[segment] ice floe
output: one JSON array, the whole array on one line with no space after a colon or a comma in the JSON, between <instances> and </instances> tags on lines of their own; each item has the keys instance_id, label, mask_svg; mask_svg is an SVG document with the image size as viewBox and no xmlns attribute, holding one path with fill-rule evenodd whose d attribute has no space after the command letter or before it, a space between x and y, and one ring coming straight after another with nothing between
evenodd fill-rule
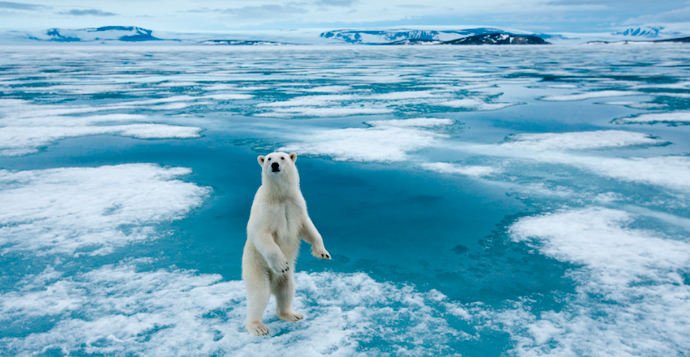
<instances>
[{"instance_id":1,"label":"ice floe","mask_svg":"<svg viewBox=\"0 0 690 357\"><path fill-rule=\"evenodd\" d=\"M254 97L253 95L245 94L210 94L202 96L199 98L205 98L217 100L222 101L233 100L237 100L250 99Z\"/></svg>"},{"instance_id":2,"label":"ice floe","mask_svg":"<svg viewBox=\"0 0 690 357\"><path fill-rule=\"evenodd\" d=\"M394 112L392 109L384 108L373 108L358 106L337 106L335 107L298 107L278 108L274 109L270 112L255 114L256 116L273 117L309 116L320 117L349 116L352 115L360 115L383 114Z\"/></svg>"},{"instance_id":3,"label":"ice floe","mask_svg":"<svg viewBox=\"0 0 690 357\"><path fill-rule=\"evenodd\" d=\"M570 356L581 355L614 356L618 355L677 356L690 349L690 342L687 338L687 322L690 317L690 288L678 271L690 265L690 244L684 240L674 240L656 232L629 227L636 217L620 210L593 207L581 209L567 210L521 219L511 226L510 232L513 240L527 242L542 254L577 266L569 274L578 284L575 293L565 299L565 307L556 311L547 311L534 314L524 307L514 311L505 311L496 317L497 322L502 320L515 343L514 353L519 356L537 356L541 355Z\"/></svg>"},{"instance_id":4,"label":"ice floe","mask_svg":"<svg viewBox=\"0 0 690 357\"><path fill-rule=\"evenodd\" d=\"M165 168L149 164L127 164L91 168L66 168L25 171L0 170L0 184L3 188L0 192L0 247L3 253L14 252L42 255L57 253L71 255L77 253L104 254L132 242L155 238L157 233L153 229L157 224L180 218L191 209L199 205L209 189L175 179L191 172L187 168Z\"/></svg>"},{"instance_id":5,"label":"ice floe","mask_svg":"<svg viewBox=\"0 0 690 357\"><path fill-rule=\"evenodd\" d=\"M516 105L522 103L488 103L481 99L473 98L464 98L466 99L461 99L444 102L438 104L438 105L455 108L460 108L464 109L482 111L497 110Z\"/></svg>"},{"instance_id":6,"label":"ice floe","mask_svg":"<svg viewBox=\"0 0 690 357\"><path fill-rule=\"evenodd\" d=\"M443 173L458 174L473 177L480 177L489 176L501 173L503 170L497 167L477 165L463 165L441 162L427 163L421 164L422 169Z\"/></svg>"},{"instance_id":7,"label":"ice floe","mask_svg":"<svg viewBox=\"0 0 690 357\"><path fill-rule=\"evenodd\" d=\"M590 131L588 132L551 133L520 134L507 137L504 142L494 145L474 144L446 145L456 150L493 157L560 165L566 165L590 172L600 176L628 182L659 186L684 191L690 189L690 180L685 179L690 176L690 157L674 155L655 157L617 157L595 156L591 153L576 152L579 150L664 145L665 141L642 133L621 131Z\"/></svg>"},{"instance_id":8,"label":"ice floe","mask_svg":"<svg viewBox=\"0 0 690 357\"><path fill-rule=\"evenodd\" d=\"M15 156L33 153L46 146L60 139L71 137L105 134L126 136L144 139L183 138L195 138L200 136L201 128L160 124L131 124L129 125L94 126L51 126L29 127L0 127L0 156Z\"/></svg>"},{"instance_id":9,"label":"ice floe","mask_svg":"<svg viewBox=\"0 0 690 357\"><path fill-rule=\"evenodd\" d=\"M453 328L446 318L467 318L467 311L460 306L449 303L447 298L437 291L422 293L410 287L397 287L393 284L376 282L365 274L311 273L296 273L296 309L306 315L305 320L295 323L282 322L273 316L274 302L270 304L264 319L272 330L270 339L258 339L243 331L246 314L245 290L242 281L223 281L221 275L207 275L181 270L137 271L138 260L104 267L72 277L62 277L53 271L20 282L17 290L0 295L2 314L0 321L10 327L16 321L44 317L55 321L49 329L22 337L6 337L1 340L0 351L13 355L58 351L69 354L154 355L183 355L187 356L216 355L254 356L260 348L261 354L363 356L388 354L393 349L396 355L456 355L447 344L473 338L466 333Z\"/></svg>"},{"instance_id":10,"label":"ice floe","mask_svg":"<svg viewBox=\"0 0 690 357\"><path fill-rule=\"evenodd\" d=\"M454 124L455 120L443 118L415 118L411 119L403 119L383 120L367 121L366 123L373 126L380 127L387 127L414 128L428 128L448 126Z\"/></svg>"},{"instance_id":11,"label":"ice floe","mask_svg":"<svg viewBox=\"0 0 690 357\"><path fill-rule=\"evenodd\" d=\"M690 175L690 156L668 156L645 158L599 158L583 156L574 156L566 155L561 157L556 157L553 162L558 162L573 165L593 172L602 176L618 179L623 181L640 183L663 186L674 189L686 190L690 190L690 180L686 180Z\"/></svg>"},{"instance_id":12,"label":"ice floe","mask_svg":"<svg viewBox=\"0 0 690 357\"><path fill-rule=\"evenodd\" d=\"M152 139L175 138L179 139L200 137L201 128L184 126L152 123L138 123L151 121L149 117L137 114L74 115L100 110L93 107L72 107L57 105L35 105L27 101L17 100L0 100L0 112L3 116L0 120L0 156L15 156L33 153L46 146L60 139L79 136L108 134L126 136L144 139ZM157 103L158 100L144 102ZM173 105L186 103L169 103ZM112 104L109 109L114 109Z\"/></svg>"},{"instance_id":13,"label":"ice floe","mask_svg":"<svg viewBox=\"0 0 690 357\"><path fill-rule=\"evenodd\" d=\"M302 96L287 100L288 101L280 101L258 104L257 107L292 107L315 106L321 106L331 104L334 102L345 101L350 101L356 98L354 95L318 95L314 96Z\"/></svg>"},{"instance_id":14,"label":"ice floe","mask_svg":"<svg viewBox=\"0 0 690 357\"><path fill-rule=\"evenodd\" d=\"M590 99L597 98L626 96L641 95L649 94L647 93L632 91L606 90L602 91L596 91L574 94L566 95L548 96L540 98L541 100L548 101L574 101Z\"/></svg>"},{"instance_id":15,"label":"ice floe","mask_svg":"<svg viewBox=\"0 0 690 357\"><path fill-rule=\"evenodd\" d=\"M672 112L668 113L654 113L644 114L632 117L616 119L612 122L620 124L655 124L659 123L672 124L690 124L690 112Z\"/></svg>"},{"instance_id":16,"label":"ice floe","mask_svg":"<svg viewBox=\"0 0 690 357\"><path fill-rule=\"evenodd\" d=\"M608 148L634 146L643 145L661 145L667 142L643 133L626 131L612 130L602 130L600 131L566 132L564 133L530 133L513 135L509 136L501 146L508 148L543 151L550 150L575 150Z\"/></svg>"},{"instance_id":17,"label":"ice floe","mask_svg":"<svg viewBox=\"0 0 690 357\"><path fill-rule=\"evenodd\" d=\"M604 102L600 104L613 105L618 105L625 106L630 108L639 109L659 109L667 107L667 104L652 103L642 102L620 101L615 101L611 102Z\"/></svg>"},{"instance_id":18,"label":"ice floe","mask_svg":"<svg viewBox=\"0 0 690 357\"><path fill-rule=\"evenodd\" d=\"M417 99L434 98L438 96L428 91L408 91L406 92L397 92L381 93L373 94L369 96L363 96L362 99L377 100L394 100Z\"/></svg>"},{"instance_id":19,"label":"ice floe","mask_svg":"<svg viewBox=\"0 0 690 357\"><path fill-rule=\"evenodd\" d=\"M447 136L430 129L452 125L455 121L448 119L422 118L405 120L375 121L368 122L372 127L365 128L327 129L315 131L304 136L302 141L286 145L281 149L287 151L298 151L306 154L331 156L336 160L346 160L368 162L388 162L403 161L408 158L408 153L437 144L437 140Z\"/></svg>"},{"instance_id":20,"label":"ice floe","mask_svg":"<svg viewBox=\"0 0 690 357\"><path fill-rule=\"evenodd\" d=\"M351 86L343 85L332 85L328 86L324 86L301 89L300 90L304 92L323 93L334 93L347 91L352 89L352 87Z\"/></svg>"}]
</instances>

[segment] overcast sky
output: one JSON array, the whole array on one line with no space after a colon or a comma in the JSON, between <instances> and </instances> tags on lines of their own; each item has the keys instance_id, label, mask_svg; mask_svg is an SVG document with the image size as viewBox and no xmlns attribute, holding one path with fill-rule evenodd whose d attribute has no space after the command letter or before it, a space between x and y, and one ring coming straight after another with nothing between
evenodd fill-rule
<instances>
[{"instance_id":1,"label":"overcast sky","mask_svg":"<svg viewBox=\"0 0 690 357\"><path fill-rule=\"evenodd\" d=\"M113 25L138 26L154 30L181 32L251 30L271 30L301 28L356 28L379 27L448 26L492 26L538 32L602 32L643 25L659 25L673 28L690 29L690 0L481 0L465 1L435 0L431 1L321 0L289 1L267 0L194 0L37 0L33 1L0 1L0 27L6 29L80 28Z\"/></svg>"}]
</instances>

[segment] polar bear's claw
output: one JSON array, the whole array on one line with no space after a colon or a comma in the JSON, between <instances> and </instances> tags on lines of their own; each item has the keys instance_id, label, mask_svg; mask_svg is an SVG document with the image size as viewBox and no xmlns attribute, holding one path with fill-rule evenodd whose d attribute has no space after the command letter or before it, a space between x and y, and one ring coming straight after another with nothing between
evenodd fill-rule
<instances>
[{"instance_id":1,"label":"polar bear's claw","mask_svg":"<svg viewBox=\"0 0 690 357\"><path fill-rule=\"evenodd\" d=\"M321 249L313 249L312 251L312 255L320 259L330 260L331 258L330 254L323 248L319 248Z\"/></svg>"},{"instance_id":2,"label":"polar bear's claw","mask_svg":"<svg viewBox=\"0 0 690 357\"><path fill-rule=\"evenodd\" d=\"M262 323L258 323L254 324L248 324L246 328L249 333L254 336L265 336L269 334L270 333L270 329Z\"/></svg>"},{"instance_id":3,"label":"polar bear's claw","mask_svg":"<svg viewBox=\"0 0 690 357\"><path fill-rule=\"evenodd\" d=\"M281 274L283 274L289 271L290 267L289 266L289 262L285 261L287 262L279 263L274 263L271 268L274 272Z\"/></svg>"}]
</instances>

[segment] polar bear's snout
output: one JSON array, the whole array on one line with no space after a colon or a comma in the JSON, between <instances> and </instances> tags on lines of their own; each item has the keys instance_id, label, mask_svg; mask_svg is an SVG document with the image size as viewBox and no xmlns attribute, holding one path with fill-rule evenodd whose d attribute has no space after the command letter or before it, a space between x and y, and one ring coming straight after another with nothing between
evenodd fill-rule
<instances>
[{"instance_id":1,"label":"polar bear's snout","mask_svg":"<svg viewBox=\"0 0 690 357\"><path fill-rule=\"evenodd\" d=\"M271 164L272 173L273 172L280 172L280 167L279 163L275 162Z\"/></svg>"}]
</instances>

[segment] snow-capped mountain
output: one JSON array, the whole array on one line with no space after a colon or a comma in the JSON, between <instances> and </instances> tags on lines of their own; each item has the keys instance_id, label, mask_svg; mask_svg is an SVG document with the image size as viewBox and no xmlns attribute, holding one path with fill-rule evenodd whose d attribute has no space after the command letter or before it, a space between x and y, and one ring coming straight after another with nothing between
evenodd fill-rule
<instances>
[{"instance_id":1,"label":"snow-capped mountain","mask_svg":"<svg viewBox=\"0 0 690 357\"><path fill-rule=\"evenodd\" d=\"M273 46L288 45L287 43L283 43L274 41L265 41L243 40L208 40L200 42L200 44L209 45L219 45L242 46Z\"/></svg>"},{"instance_id":2,"label":"snow-capped mountain","mask_svg":"<svg viewBox=\"0 0 690 357\"><path fill-rule=\"evenodd\" d=\"M412 43L421 43L438 41L441 42L450 41L464 37L496 33L505 33L505 31L494 28L474 28L472 29L450 30L415 30L411 29L389 30L351 30L347 29L327 31L320 34L321 38L339 40L353 44L389 44L399 42L409 41Z\"/></svg>"},{"instance_id":3,"label":"snow-capped mountain","mask_svg":"<svg viewBox=\"0 0 690 357\"><path fill-rule=\"evenodd\" d=\"M633 37L647 37L651 38L658 37L660 32L664 27L638 27L636 28L629 28L622 31L613 32L612 35L619 35Z\"/></svg>"},{"instance_id":4,"label":"snow-capped mountain","mask_svg":"<svg viewBox=\"0 0 690 357\"><path fill-rule=\"evenodd\" d=\"M103 27L79 29L60 29L54 28L42 32L26 34L27 38L34 40L60 42L86 42L109 41L139 42L144 41L158 41L162 39L152 36L152 30L131 26L107 26Z\"/></svg>"},{"instance_id":5,"label":"snow-capped mountain","mask_svg":"<svg viewBox=\"0 0 690 357\"><path fill-rule=\"evenodd\" d=\"M493 33L489 34L484 34L465 37L450 41L442 42L442 44L457 45L539 45L550 44L543 39L537 36L529 35L517 35L505 33Z\"/></svg>"},{"instance_id":6,"label":"snow-capped mountain","mask_svg":"<svg viewBox=\"0 0 690 357\"><path fill-rule=\"evenodd\" d=\"M646 26L642 27L629 28L619 31L613 32L612 35L617 36L622 36L636 38L647 38L672 37L677 36L682 34L679 32L671 31L667 30L662 26Z\"/></svg>"},{"instance_id":7,"label":"snow-capped mountain","mask_svg":"<svg viewBox=\"0 0 690 357\"><path fill-rule=\"evenodd\" d=\"M623 41L642 41L685 42L690 31L677 27L650 26L622 29L616 32L563 34L537 34L515 29L501 29L489 27L467 28L437 27L401 28L339 29L335 30L313 29L270 30L264 31L241 31L229 33L204 32L186 33L156 31L134 26L108 26L79 29L67 29L57 28L28 31L8 31L0 33L0 44L62 43L79 44L126 44L135 42L162 45L232 45L236 46L307 45L521 45L595 43L617 43Z\"/></svg>"}]
</instances>

